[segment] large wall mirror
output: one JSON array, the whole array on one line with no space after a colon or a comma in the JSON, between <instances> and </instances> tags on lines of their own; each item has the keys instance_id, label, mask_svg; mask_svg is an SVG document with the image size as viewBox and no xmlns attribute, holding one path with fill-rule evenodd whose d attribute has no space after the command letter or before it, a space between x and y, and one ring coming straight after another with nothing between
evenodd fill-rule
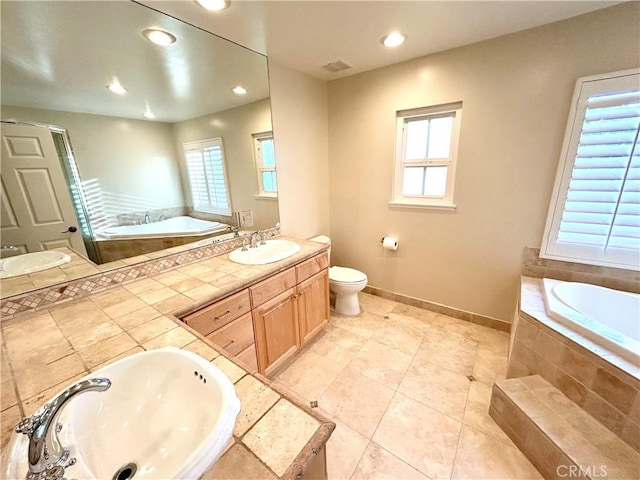
<instances>
[{"instance_id":1,"label":"large wall mirror","mask_svg":"<svg viewBox=\"0 0 640 480\"><path fill-rule=\"evenodd\" d=\"M32 1L28 2L2 2L1 20L2 212L2 245L12 245L23 253L67 246L99 264L202 239L273 227L278 221L277 190L266 57L135 2L110 1L96 2ZM148 35L150 30L160 30L158 44ZM38 227L48 227L49 233L37 233Z\"/></svg>"}]
</instances>

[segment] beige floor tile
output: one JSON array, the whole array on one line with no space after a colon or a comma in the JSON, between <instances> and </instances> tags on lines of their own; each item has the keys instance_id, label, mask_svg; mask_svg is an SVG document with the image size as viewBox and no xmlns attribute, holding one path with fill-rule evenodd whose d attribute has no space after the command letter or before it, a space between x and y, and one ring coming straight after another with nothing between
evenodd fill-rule
<instances>
[{"instance_id":1,"label":"beige floor tile","mask_svg":"<svg viewBox=\"0 0 640 480\"><path fill-rule=\"evenodd\" d=\"M282 398L243 438L242 442L258 457L279 476L283 475L288 467L314 434L319 425L318 421L286 400Z\"/></svg>"},{"instance_id":2,"label":"beige floor tile","mask_svg":"<svg viewBox=\"0 0 640 480\"><path fill-rule=\"evenodd\" d=\"M223 455L216 463L202 478L202 480L267 480L276 479L275 475L256 458L247 448L240 444L236 444Z\"/></svg>"},{"instance_id":3,"label":"beige floor tile","mask_svg":"<svg viewBox=\"0 0 640 480\"><path fill-rule=\"evenodd\" d=\"M467 425L504 443L513 447L516 447L511 440L489 415L489 407L491 399L491 391L492 387L482 382L475 381L470 383L469 392L463 419L463 424Z\"/></svg>"},{"instance_id":4,"label":"beige floor tile","mask_svg":"<svg viewBox=\"0 0 640 480\"><path fill-rule=\"evenodd\" d=\"M372 340L404 353L412 356L415 354L423 340L424 334L424 329L411 325L407 322L400 321L390 318L387 322L375 331L371 337Z\"/></svg>"},{"instance_id":5,"label":"beige floor tile","mask_svg":"<svg viewBox=\"0 0 640 480\"><path fill-rule=\"evenodd\" d=\"M428 310L405 304L398 304L389 316L391 319L395 319L401 321L405 319L410 323L416 326L422 325L423 330L434 324L436 318L439 314ZM396 318L396 316L402 317L404 318ZM416 319L418 323L414 322Z\"/></svg>"},{"instance_id":6,"label":"beige floor tile","mask_svg":"<svg viewBox=\"0 0 640 480\"><path fill-rule=\"evenodd\" d=\"M429 480L429 478L423 474L373 442L370 442L352 477L352 480Z\"/></svg>"},{"instance_id":7,"label":"beige floor tile","mask_svg":"<svg viewBox=\"0 0 640 480\"><path fill-rule=\"evenodd\" d=\"M492 384L497 380L506 378L507 368L507 358L506 354L492 352L484 350L478 350L476 356L473 370L473 374L475 378L488 384Z\"/></svg>"},{"instance_id":8,"label":"beige floor tile","mask_svg":"<svg viewBox=\"0 0 640 480\"><path fill-rule=\"evenodd\" d=\"M387 321L382 316L365 312L357 317L352 317L332 315L331 323L334 327L338 327L365 338L369 339L377 329L381 327Z\"/></svg>"},{"instance_id":9,"label":"beige floor tile","mask_svg":"<svg viewBox=\"0 0 640 480\"><path fill-rule=\"evenodd\" d=\"M415 358L422 363L427 362L433 363L450 370L466 376L473 373L476 351L475 343L470 343L464 340L458 338L458 341L452 339L452 337L442 338L428 334L427 339L420 347L416 353Z\"/></svg>"},{"instance_id":10,"label":"beige floor tile","mask_svg":"<svg viewBox=\"0 0 640 480\"><path fill-rule=\"evenodd\" d=\"M402 380L412 360L412 356L377 342L371 338L362 348L356 356L349 364L347 368L373 380L395 390Z\"/></svg>"},{"instance_id":11,"label":"beige floor tile","mask_svg":"<svg viewBox=\"0 0 640 480\"><path fill-rule=\"evenodd\" d=\"M317 400L327 388L336 378L343 369L343 366L335 363L323 356L318 354L312 350L306 350L291 364L276 375L274 379L295 391L304 397L313 400Z\"/></svg>"},{"instance_id":12,"label":"beige floor tile","mask_svg":"<svg viewBox=\"0 0 640 480\"><path fill-rule=\"evenodd\" d=\"M361 292L359 295L359 300L362 309L366 312L382 316L388 315L397 307L398 303L381 297Z\"/></svg>"},{"instance_id":13,"label":"beige floor tile","mask_svg":"<svg viewBox=\"0 0 640 480\"><path fill-rule=\"evenodd\" d=\"M327 451L327 467L329 480L333 480L350 479L362 456L370 440L338 420L334 420L337 425L326 445Z\"/></svg>"},{"instance_id":14,"label":"beige floor tile","mask_svg":"<svg viewBox=\"0 0 640 480\"><path fill-rule=\"evenodd\" d=\"M489 480L498 479L510 480L515 479L542 479L541 475L517 448L510 447L492 437L476 431L469 427L463 425L451 479L485 479Z\"/></svg>"},{"instance_id":15,"label":"beige floor tile","mask_svg":"<svg viewBox=\"0 0 640 480\"><path fill-rule=\"evenodd\" d=\"M340 374L319 399L319 406L335 417L367 438L371 437L391 400L394 391L368 378L358 374L347 368Z\"/></svg>"},{"instance_id":16,"label":"beige floor tile","mask_svg":"<svg viewBox=\"0 0 640 480\"><path fill-rule=\"evenodd\" d=\"M234 435L240 437L257 422L258 419L265 413L279 400L280 396L274 391L253 377L247 375L235 384L235 389L241 404L241 410L237 418L234 430Z\"/></svg>"},{"instance_id":17,"label":"beige floor tile","mask_svg":"<svg viewBox=\"0 0 640 480\"><path fill-rule=\"evenodd\" d=\"M396 393L373 436L372 440L391 453L429 477L435 479L449 478L452 470L461 424L457 421L400 393Z\"/></svg>"},{"instance_id":18,"label":"beige floor tile","mask_svg":"<svg viewBox=\"0 0 640 480\"><path fill-rule=\"evenodd\" d=\"M362 347L367 341L367 337L359 335L343 328L336 327L333 323L333 318L332 318L324 333L311 344L309 349L323 356L340 365L345 366L356 356Z\"/></svg>"},{"instance_id":19,"label":"beige floor tile","mask_svg":"<svg viewBox=\"0 0 640 480\"><path fill-rule=\"evenodd\" d=\"M415 358L399 386L398 391L413 399L431 407L458 420L462 420L468 395L470 381L467 377L459 373L443 368L439 365L424 361L423 357Z\"/></svg>"}]
</instances>

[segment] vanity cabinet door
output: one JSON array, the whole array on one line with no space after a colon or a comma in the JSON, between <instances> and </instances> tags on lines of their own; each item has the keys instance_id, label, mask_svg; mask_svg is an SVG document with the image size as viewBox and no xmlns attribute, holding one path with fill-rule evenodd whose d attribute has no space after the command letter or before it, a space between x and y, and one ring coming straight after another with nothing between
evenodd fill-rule
<instances>
[{"instance_id":1,"label":"vanity cabinet door","mask_svg":"<svg viewBox=\"0 0 640 480\"><path fill-rule=\"evenodd\" d=\"M300 339L300 344L304 345L323 329L328 322L329 314L328 270L325 269L298 285L297 290L297 303Z\"/></svg>"},{"instance_id":2,"label":"vanity cabinet door","mask_svg":"<svg viewBox=\"0 0 640 480\"><path fill-rule=\"evenodd\" d=\"M299 337L295 289L291 288L253 310L252 314L256 339L256 346L258 361L258 371L267 376L274 372L299 350Z\"/></svg>"}]
</instances>

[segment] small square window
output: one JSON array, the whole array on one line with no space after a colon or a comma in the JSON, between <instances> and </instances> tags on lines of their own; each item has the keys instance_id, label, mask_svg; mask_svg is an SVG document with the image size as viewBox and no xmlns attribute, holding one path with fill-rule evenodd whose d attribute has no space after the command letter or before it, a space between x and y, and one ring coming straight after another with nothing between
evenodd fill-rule
<instances>
[{"instance_id":1,"label":"small square window","mask_svg":"<svg viewBox=\"0 0 640 480\"><path fill-rule=\"evenodd\" d=\"M453 201L453 194L462 105L458 103L401 111L397 113L397 129L393 192L392 206L405 206L447 208L455 208Z\"/></svg>"}]
</instances>

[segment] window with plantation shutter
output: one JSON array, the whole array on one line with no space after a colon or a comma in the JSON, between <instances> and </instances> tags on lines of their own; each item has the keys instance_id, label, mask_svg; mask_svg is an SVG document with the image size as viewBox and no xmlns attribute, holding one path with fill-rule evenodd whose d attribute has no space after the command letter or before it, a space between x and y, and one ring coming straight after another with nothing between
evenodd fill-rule
<instances>
[{"instance_id":1,"label":"window with plantation shutter","mask_svg":"<svg viewBox=\"0 0 640 480\"><path fill-rule=\"evenodd\" d=\"M638 142L640 127L640 71L635 70L579 79L577 83L549 213L541 250L541 257L631 269L640 268L640 149Z\"/></svg>"},{"instance_id":2,"label":"window with plantation shutter","mask_svg":"<svg viewBox=\"0 0 640 480\"><path fill-rule=\"evenodd\" d=\"M189 183L194 210L204 212L230 216L232 212L228 185L223 146L221 137L194 142L182 143L188 172Z\"/></svg>"}]
</instances>

